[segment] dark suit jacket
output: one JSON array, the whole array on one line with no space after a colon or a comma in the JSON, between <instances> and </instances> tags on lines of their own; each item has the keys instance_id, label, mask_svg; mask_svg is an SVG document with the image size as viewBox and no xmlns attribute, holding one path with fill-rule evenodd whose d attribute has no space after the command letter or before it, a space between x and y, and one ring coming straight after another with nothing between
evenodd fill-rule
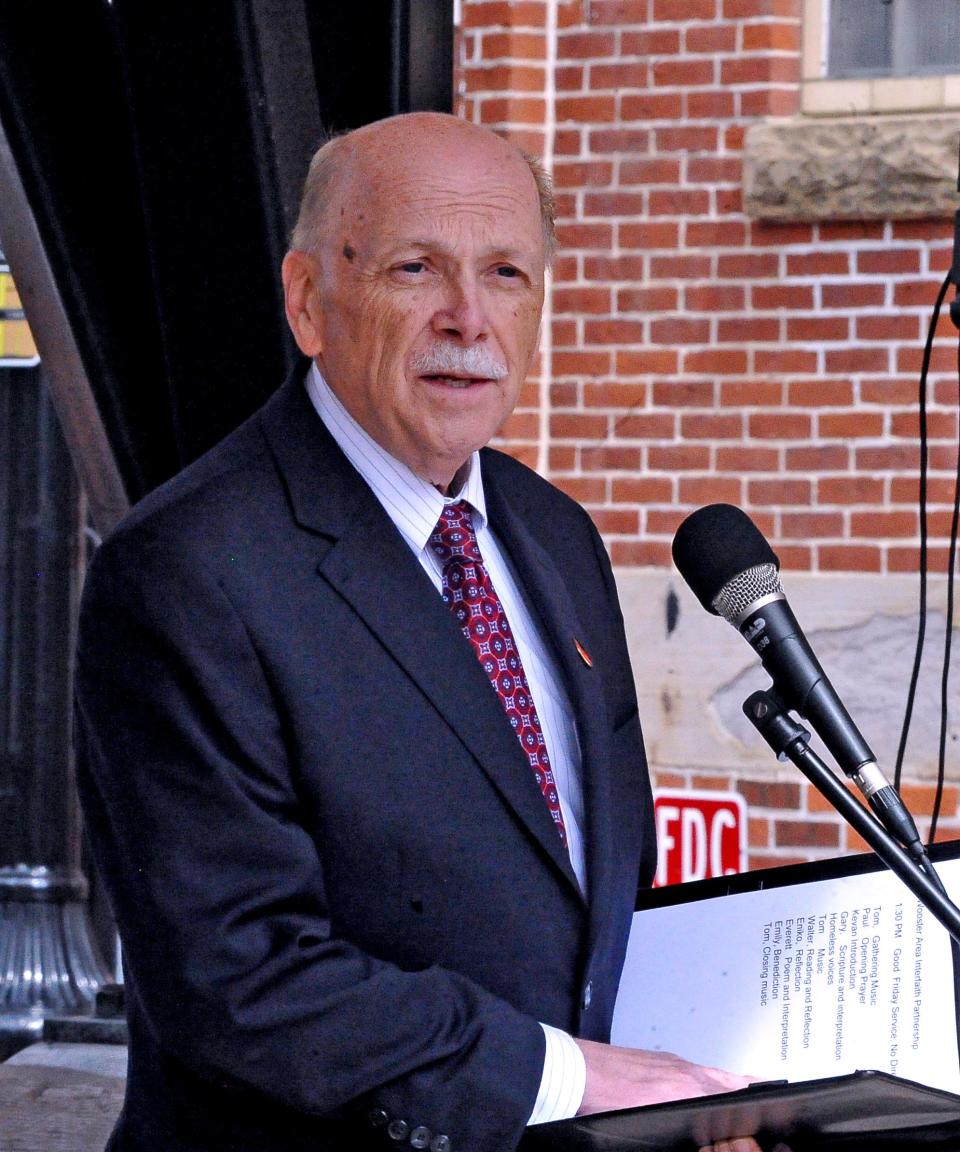
<instances>
[{"instance_id":1,"label":"dark suit jacket","mask_svg":"<svg viewBox=\"0 0 960 1152\"><path fill-rule=\"evenodd\" d=\"M633 684L612 574L597 533L582 509L520 464L493 450L482 453L490 523L510 554L551 643L577 714L588 825L589 901L584 901L530 769L474 654L407 545L317 418L299 379L290 379L261 412L195 465L142 502L96 554L85 589L77 669L77 738L81 792L95 855L110 891L124 943L132 1032L127 1102L111 1147L120 1150L283 1150L408 1146L445 1135L453 1152L502 1152L518 1142L539 1083L544 1044L538 1020L596 1039L607 1034L637 886L650 880L654 858L650 798ZM592 657L591 669L576 652L575 637Z\"/></svg>"}]
</instances>

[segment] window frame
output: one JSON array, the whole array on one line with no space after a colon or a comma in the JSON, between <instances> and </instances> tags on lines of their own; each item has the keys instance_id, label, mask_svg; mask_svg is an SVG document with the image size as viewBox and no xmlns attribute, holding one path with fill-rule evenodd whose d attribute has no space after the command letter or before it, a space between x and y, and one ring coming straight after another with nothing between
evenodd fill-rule
<instances>
[{"instance_id":1,"label":"window frame","mask_svg":"<svg viewBox=\"0 0 960 1152\"><path fill-rule=\"evenodd\" d=\"M802 30L801 75L801 111L804 116L829 117L960 110L960 73L888 77L830 78L826 76L826 54L829 0L804 0Z\"/></svg>"}]
</instances>

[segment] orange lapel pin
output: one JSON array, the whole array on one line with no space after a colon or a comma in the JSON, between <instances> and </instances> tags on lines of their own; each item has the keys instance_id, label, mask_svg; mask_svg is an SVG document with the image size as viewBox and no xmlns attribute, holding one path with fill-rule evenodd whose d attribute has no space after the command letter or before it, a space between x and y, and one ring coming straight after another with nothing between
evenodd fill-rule
<instances>
[{"instance_id":1,"label":"orange lapel pin","mask_svg":"<svg viewBox=\"0 0 960 1152\"><path fill-rule=\"evenodd\" d=\"M592 668L593 664L591 657L581 643L578 638L574 637L574 643L577 651L586 666Z\"/></svg>"}]
</instances>

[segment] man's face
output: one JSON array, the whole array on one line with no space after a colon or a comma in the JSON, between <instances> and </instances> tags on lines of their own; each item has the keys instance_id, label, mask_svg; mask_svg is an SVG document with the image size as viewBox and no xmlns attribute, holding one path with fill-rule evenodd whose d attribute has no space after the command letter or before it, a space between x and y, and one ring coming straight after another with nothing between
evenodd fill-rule
<instances>
[{"instance_id":1,"label":"man's face","mask_svg":"<svg viewBox=\"0 0 960 1152\"><path fill-rule=\"evenodd\" d=\"M426 126L419 120L405 133L396 121L382 138L358 153L332 191L320 257L312 261L311 340L299 340L351 414L385 448L428 481L446 488L468 456L494 435L513 408L535 352L543 297L544 245L535 183L522 157L495 138L458 125Z\"/></svg>"}]
</instances>

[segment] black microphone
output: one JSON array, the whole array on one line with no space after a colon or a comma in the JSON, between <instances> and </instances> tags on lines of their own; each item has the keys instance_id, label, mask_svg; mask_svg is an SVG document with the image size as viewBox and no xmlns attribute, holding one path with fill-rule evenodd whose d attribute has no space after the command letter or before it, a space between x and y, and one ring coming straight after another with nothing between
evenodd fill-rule
<instances>
[{"instance_id":1,"label":"black microphone","mask_svg":"<svg viewBox=\"0 0 960 1152\"><path fill-rule=\"evenodd\" d=\"M786 599L779 578L779 560L760 531L742 510L729 504L714 504L699 509L682 522L673 540L673 559L680 573L705 609L734 625L757 652L782 702L812 725L844 773L854 781L883 825L914 853L924 851L914 822L899 796L877 765L875 756L863 738L815 656Z\"/></svg>"}]
</instances>

